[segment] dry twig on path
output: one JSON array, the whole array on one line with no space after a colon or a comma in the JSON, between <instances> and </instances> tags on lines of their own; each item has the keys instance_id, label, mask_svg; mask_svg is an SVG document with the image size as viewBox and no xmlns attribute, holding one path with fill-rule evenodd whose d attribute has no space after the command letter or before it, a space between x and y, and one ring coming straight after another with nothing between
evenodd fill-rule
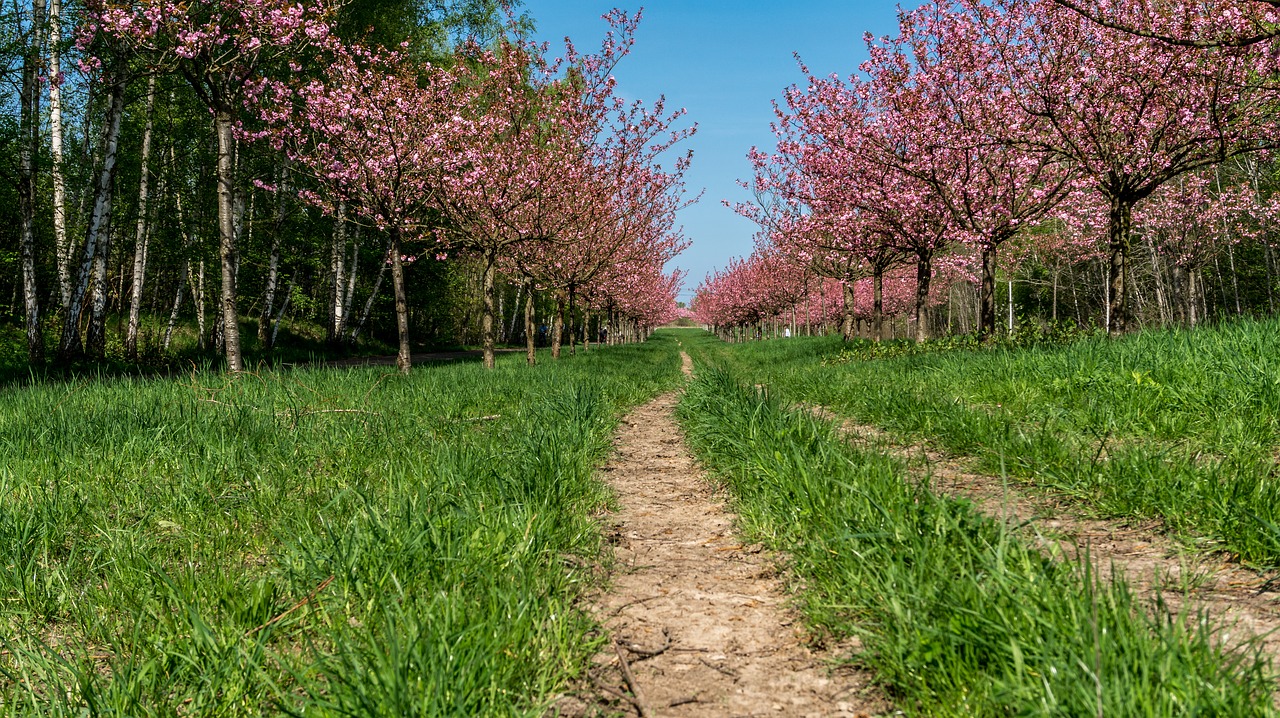
<instances>
[{"instance_id":1,"label":"dry twig on path","mask_svg":"<svg viewBox=\"0 0 1280 718\"><path fill-rule=\"evenodd\" d=\"M635 699L634 702L637 708L640 718L652 715L652 713L649 709L639 685L631 671L628 663L622 651L622 644L619 642L615 642L614 647L620 666L623 676L631 691Z\"/></svg>"},{"instance_id":2,"label":"dry twig on path","mask_svg":"<svg viewBox=\"0 0 1280 718\"><path fill-rule=\"evenodd\" d=\"M664 627L662 631L664 637L664 641L663 645L655 649L647 649L634 643L624 642L619 638L618 644L623 646L629 651L639 657L639 660L655 657L664 653L671 647L672 643L669 629Z\"/></svg>"}]
</instances>

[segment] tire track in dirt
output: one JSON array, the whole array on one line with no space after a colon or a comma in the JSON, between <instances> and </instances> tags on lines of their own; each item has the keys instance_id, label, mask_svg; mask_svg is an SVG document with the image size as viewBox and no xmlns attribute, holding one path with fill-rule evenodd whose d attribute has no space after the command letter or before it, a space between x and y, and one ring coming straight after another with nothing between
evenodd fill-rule
<instances>
[{"instance_id":1,"label":"tire track in dirt","mask_svg":"<svg viewBox=\"0 0 1280 718\"><path fill-rule=\"evenodd\" d=\"M834 663L836 656L810 647L800 617L789 608L775 558L758 547L744 546L734 532L733 517L696 465L673 416L680 394L674 391L640 407L624 420L616 439L617 455L603 471L617 494L620 509L609 518L617 563L608 592L594 598L592 609L618 644L595 659L595 702L558 706L563 715L608 715L621 709L635 716L645 706L644 715L679 717L776 716L869 716L887 712L891 706L873 686L868 673ZM688 356L682 354L686 374L692 369ZM624 665L631 674L631 682L622 675ZM643 700L631 698L637 689Z\"/></svg>"},{"instance_id":2,"label":"tire track in dirt","mask_svg":"<svg viewBox=\"0 0 1280 718\"><path fill-rule=\"evenodd\" d=\"M1092 518L1067 502L1031 493L1023 482L973 471L969 462L932 449L925 443L902 444L877 428L838 416L823 407L810 407L817 417L838 422L842 432L853 442L905 459L912 479L929 481L931 489L943 495L970 500L978 511L1016 528L1017 532L1052 554L1074 558L1087 549L1100 578L1120 574L1139 596L1145 595L1152 606L1159 597L1174 616L1183 610L1206 611L1211 622L1219 626L1218 639L1228 646L1238 646L1257 637L1265 654L1280 667L1280 584L1280 577L1274 573L1264 575L1233 562L1221 552L1203 553L1189 549L1164 533L1160 520L1132 521Z\"/></svg>"}]
</instances>

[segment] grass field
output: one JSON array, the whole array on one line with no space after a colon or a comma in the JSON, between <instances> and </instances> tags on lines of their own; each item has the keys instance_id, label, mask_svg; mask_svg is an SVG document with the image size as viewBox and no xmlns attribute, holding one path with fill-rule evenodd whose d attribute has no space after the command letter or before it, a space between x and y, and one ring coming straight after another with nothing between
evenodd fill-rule
<instances>
[{"instance_id":1,"label":"grass field","mask_svg":"<svg viewBox=\"0 0 1280 718\"><path fill-rule=\"evenodd\" d=\"M611 348L529 369L520 357L506 357L492 374L473 364L421 368L404 378L389 369L295 370L230 377L202 372L180 379L113 379L50 383L0 390L0 715L95 716L317 716L542 715L550 698L581 674L598 641L587 637L594 624L575 607L602 545L594 516L610 498L591 472L606 452L619 413L680 380L674 341L659 337L643 346Z\"/></svg>"},{"instance_id":2,"label":"grass field","mask_svg":"<svg viewBox=\"0 0 1280 718\"><path fill-rule=\"evenodd\" d=\"M1120 579L1104 581L1092 573L1089 560L1054 560L1021 542L999 522L979 515L970 503L943 498L908 480L901 460L847 443L834 426L780 399L799 386L817 395L815 376L824 371L831 386L847 391L850 373L872 385L873 367L817 367L814 349L833 345L819 341L726 346L706 335L687 333L680 337L699 363L699 374L681 407L682 420L698 456L732 492L747 536L786 553L800 589L799 602L815 625L839 637L861 637L860 662L873 670L906 714L925 716L1093 716L1273 715L1274 678L1268 663L1251 650L1229 652L1215 645L1213 624L1199 614L1172 618L1161 608L1147 610ZM776 391L760 384L777 376L789 379L788 390Z\"/></svg>"},{"instance_id":3,"label":"grass field","mask_svg":"<svg viewBox=\"0 0 1280 718\"><path fill-rule=\"evenodd\" d=\"M708 347L716 360L799 401L824 405L836 412L888 431L902 441L927 440L953 454L975 457L987 472L1009 474L1078 501L1104 516L1161 519L1169 529L1198 547L1231 551L1250 564L1271 569L1280 565L1280 320L1244 321L1210 329L1150 331L1116 340L1090 338L1068 345L1021 349L1003 348L915 352L902 345L872 352L866 343L847 348L836 338L805 338ZM885 358L862 360L872 353Z\"/></svg>"},{"instance_id":4,"label":"grass field","mask_svg":"<svg viewBox=\"0 0 1280 718\"><path fill-rule=\"evenodd\" d=\"M907 477L901 459L844 441L834 426L789 402L820 403L907 440L922 439L1115 515L1156 516L1200 546L1230 548L1256 564L1273 565L1280 554L1273 497L1280 386L1280 324L1246 323L1192 334L1166 332L1047 348L925 351L852 346L822 337L727 345L698 330L665 330L643 345L595 350L530 369L519 355L502 357L494 373L470 363L423 367L404 378L389 368L272 370L235 377L198 371L180 378L84 378L0 388L0 716L331 716L544 715L555 696L579 680L603 639L579 606L603 547L598 517L611 495L594 476L621 413L680 382L679 348L694 355L699 372L679 410L691 444L708 468L732 489L745 533L786 554L805 611L819 631L863 639L859 657L910 715L1274 715L1272 669L1254 650L1222 650L1206 617L1152 611L1119 580L1099 580L1086 562L1049 558L964 502L939 497Z\"/></svg>"}]
</instances>

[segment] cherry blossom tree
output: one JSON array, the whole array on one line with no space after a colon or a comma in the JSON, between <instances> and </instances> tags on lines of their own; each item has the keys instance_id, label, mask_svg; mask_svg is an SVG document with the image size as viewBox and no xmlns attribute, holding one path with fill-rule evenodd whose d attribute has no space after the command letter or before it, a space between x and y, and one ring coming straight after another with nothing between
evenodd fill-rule
<instances>
[{"instance_id":1,"label":"cherry blossom tree","mask_svg":"<svg viewBox=\"0 0 1280 718\"><path fill-rule=\"evenodd\" d=\"M936 213L927 214L914 191L924 189L884 160L876 119L870 108L866 84L852 77L847 84L837 78L819 79L811 76L807 90L792 87L786 94L787 111L778 110L775 131L779 138L777 154L767 155L753 151L757 195L772 193L781 196L788 212L778 213L771 223L776 239L790 244L790 252L819 268L842 270L844 275L835 277L845 282L849 292L857 279L869 275L879 297L885 273L910 256L902 248L916 243L914 239L941 236ZM875 337L883 335L881 303L876 300L872 314ZM761 213L748 206L738 210L759 219ZM850 312L854 301L846 296L846 312ZM920 246L933 246L925 239ZM846 321L846 338L851 329Z\"/></svg>"},{"instance_id":2,"label":"cherry blossom tree","mask_svg":"<svg viewBox=\"0 0 1280 718\"><path fill-rule=\"evenodd\" d=\"M1012 101L1053 130L1043 135L1010 135L1010 142L1030 142L1070 162L1107 204L1111 332L1120 333L1128 330L1128 260L1131 248L1133 207L1161 186L1183 174L1268 146L1277 133L1269 94L1257 90L1256 79L1270 74L1271 58L1256 47L1200 49L1177 46L1105 28L1047 0L1002 0L989 6L966 0L966 7L980 19L999 51Z\"/></svg>"},{"instance_id":3,"label":"cherry blossom tree","mask_svg":"<svg viewBox=\"0 0 1280 718\"><path fill-rule=\"evenodd\" d=\"M917 229L899 232L920 260L916 283L927 293L927 260L952 234L974 248L981 257L979 335L989 337L995 326L994 273L998 249L1025 228L1044 219L1071 189L1072 174L1065 161L1033 140L1046 131L1043 121L1007 99L1014 92L1000 66L1000 52L983 29L990 16L984 7L972 6L967 11L948 0L938 0L901 16L899 37L880 44L868 38L872 59L862 67L871 78L869 92L880 111L884 162L927 185L927 191L911 193L908 188L891 188L889 194L910 201L899 214L917 221L937 216L936 205L946 209L948 220L936 219ZM878 206L891 204L890 196Z\"/></svg>"},{"instance_id":4,"label":"cherry blossom tree","mask_svg":"<svg viewBox=\"0 0 1280 718\"><path fill-rule=\"evenodd\" d=\"M596 196L592 206L577 214L577 221L563 231L543 242L527 244L515 250L514 259L520 271L540 286L553 292L557 308L552 331L552 355L559 358L566 314L572 318L576 300L584 289L599 279L640 266L662 266L689 245L675 228L675 213L682 205L682 182L679 175L687 164L687 158L677 161L677 174L666 173L655 167L633 166L627 161L617 168L601 167L590 176L596 183ZM573 352L576 333L570 330L570 347Z\"/></svg>"},{"instance_id":5,"label":"cherry blossom tree","mask_svg":"<svg viewBox=\"0 0 1280 718\"><path fill-rule=\"evenodd\" d=\"M1122 0L1054 0L1057 4L1107 28L1179 46L1198 48L1243 47L1268 42L1280 35L1280 0L1213 0L1209 2L1190 2L1183 0L1165 0L1161 2Z\"/></svg>"},{"instance_id":6,"label":"cherry blossom tree","mask_svg":"<svg viewBox=\"0 0 1280 718\"><path fill-rule=\"evenodd\" d=\"M649 108L640 103L627 104L617 93L613 69L630 51L640 16L614 11L604 17L611 29L597 53L583 56L567 39L564 57L547 60L546 47L521 40L505 43L495 52L471 46L455 70L461 87L474 89L473 100L463 104L453 122L451 150L463 161L444 177L438 207L445 241L480 256L483 269L484 318L482 322L486 366L492 366L494 343L494 278L501 260L518 247L536 242L557 242L570 245L609 224L617 209L612 205L626 172L647 166L641 159L652 158L691 132L670 127L684 112L666 113L661 100ZM603 170L616 172L613 182L600 182Z\"/></svg>"},{"instance_id":7,"label":"cherry blossom tree","mask_svg":"<svg viewBox=\"0 0 1280 718\"><path fill-rule=\"evenodd\" d=\"M437 223L434 213L442 189L440 178L460 161L449 150L448 136L458 95L453 77L437 68L408 68L397 53L374 53L360 47L334 48L323 78L295 87L278 82L260 96L261 114L269 129L263 134L288 155L297 171L310 174L322 190L300 190L299 196L337 217L341 207L389 235L390 243L385 261L391 265L398 340L397 367L407 374L411 365L407 299L404 277L405 243L427 237L433 242Z\"/></svg>"}]
</instances>

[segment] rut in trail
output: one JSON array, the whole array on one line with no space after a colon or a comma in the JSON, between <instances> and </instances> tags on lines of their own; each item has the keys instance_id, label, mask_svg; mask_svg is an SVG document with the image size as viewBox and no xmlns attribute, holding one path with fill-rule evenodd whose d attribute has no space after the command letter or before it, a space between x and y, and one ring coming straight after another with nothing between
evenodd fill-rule
<instances>
[{"instance_id":1,"label":"rut in trail","mask_svg":"<svg viewBox=\"0 0 1280 718\"><path fill-rule=\"evenodd\" d=\"M734 531L733 518L694 462L672 413L680 394L671 392L641 407L625 419L616 440L617 455L604 474L616 492L620 509L611 519L617 564L607 593L595 598L593 611L619 645L598 656L594 670L598 700L592 705L560 706L564 714L605 715L618 712L662 716L871 716L889 711L889 703L871 686L869 674L835 663L835 657L810 648L799 616L789 609L774 557L757 547L744 546ZM629 687L619 654L632 675ZM691 363L684 355L686 374Z\"/></svg>"},{"instance_id":2,"label":"rut in trail","mask_svg":"<svg viewBox=\"0 0 1280 718\"><path fill-rule=\"evenodd\" d=\"M1174 617L1184 610L1204 611L1221 627L1214 636L1230 648L1256 637L1264 654L1280 664L1280 576L1274 571L1261 573L1248 569L1221 553L1195 553L1165 533L1160 520L1132 521L1088 517L1078 505L1034 492L1026 483L976 471L971 466L973 460L949 456L923 443L907 444L895 442L890 435L874 427L843 418L822 407L810 407L814 414L822 419L838 421L846 438L867 448L895 455L907 462L910 481L929 480L931 489L939 494L970 500L980 512L1014 527L1020 535L1050 552L1074 559L1082 547L1087 549L1098 575L1104 579L1118 573L1153 606L1158 595ZM1275 693L1274 702L1280 707L1280 692Z\"/></svg>"}]
</instances>

